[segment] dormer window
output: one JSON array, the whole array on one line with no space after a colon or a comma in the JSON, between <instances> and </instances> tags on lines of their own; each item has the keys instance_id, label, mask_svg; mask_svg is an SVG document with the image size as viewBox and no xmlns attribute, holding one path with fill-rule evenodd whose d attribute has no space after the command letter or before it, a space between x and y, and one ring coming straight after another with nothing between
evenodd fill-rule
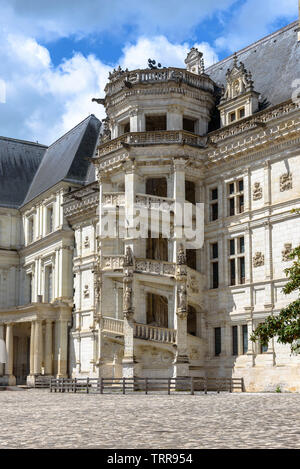
<instances>
[{"instance_id":1,"label":"dormer window","mask_svg":"<svg viewBox=\"0 0 300 469\"><path fill-rule=\"evenodd\" d=\"M237 55L235 54L232 68L227 70L226 79L226 86L218 108L220 112L222 127L244 118L250 116L258 110L258 102L259 94L255 91L251 73L246 70L244 65L241 61L238 65Z\"/></svg>"}]
</instances>

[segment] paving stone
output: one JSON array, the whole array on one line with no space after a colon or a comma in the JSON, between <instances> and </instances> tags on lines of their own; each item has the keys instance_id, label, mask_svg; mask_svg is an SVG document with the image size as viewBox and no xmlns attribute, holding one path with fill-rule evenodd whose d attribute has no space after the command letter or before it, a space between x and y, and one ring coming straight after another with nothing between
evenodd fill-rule
<instances>
[{"instance_id":1,"label":"paving stone","mask_svg":"<svg viewBox=\"0 0 300 469\"><path fill-rule=\"evenodd\" d=\"M12 393L6 390L0 394L0 429L0 448L131 448L187 449L208 448L300 448L300 394L254 394L242 393L200 394L193 396L179 393L169 396L161 394L145 396L139 393L128 395L96 395L51 393L47 390L32 390L22 393Z\"/></svg>"}]
</instances>

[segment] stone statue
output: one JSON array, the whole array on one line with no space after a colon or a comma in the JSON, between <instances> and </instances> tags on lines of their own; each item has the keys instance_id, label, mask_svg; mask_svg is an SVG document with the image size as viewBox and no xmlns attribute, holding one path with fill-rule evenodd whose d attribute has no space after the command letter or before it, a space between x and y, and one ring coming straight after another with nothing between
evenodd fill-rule
<instances>
[{"instance_id":1,"label":"stone statue","mask_svg":"<svg viewBox=\"0 0 300 469\"><path fill-rule=\"evenodd\" d=\"M124 264L122 265L126 266L124 267L133 266L134 261L133 256L132 249L128 246L127 246L125 255L124 260Z\"/></svg>"},{"instance_id":2,"label":"stone statue","mask_svg":"<svg viewBox=\"0 0 300 469\"><path fill-rule=\"evenodd\" d=\"M124 313L128 313L132 312L132 288L130 284L126 283L125 283L124 287L123 302L123 309Z\"/></svg>"},{"instance_id":3,"label":"stone statue","mask_svg":"<svg viewBox=\"0 0 300 469\"><path fill-rule=\"evenodd\" d=\"M178 311L183 312L185 312L187 309L187 293L185 284L181 284L178 288Z\"/></svg>"}]
</instances>

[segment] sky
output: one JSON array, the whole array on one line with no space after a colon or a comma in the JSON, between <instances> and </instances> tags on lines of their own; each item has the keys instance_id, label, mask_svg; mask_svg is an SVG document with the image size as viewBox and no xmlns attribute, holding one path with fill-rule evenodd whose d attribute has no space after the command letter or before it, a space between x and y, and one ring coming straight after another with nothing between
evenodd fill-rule
<instances>
[{"instance_id":1,"label":"sky","mask_svg":"<svg viewBox=\"0 0 300 469\"><path fill-rule=\"evenodd\" d=\"M105 117L104 107L90 100L94 97L103 97L109 71L120 64L124 69L147 68L148 57L157 60L164 66L185 67L184 60L191 46L203 51L206 67L297 19L298 15L298 0L78 0L0 0L0 135L37 142L49 145L89 115L94 113L100 120Z\"/></svg>"}]
</instances>

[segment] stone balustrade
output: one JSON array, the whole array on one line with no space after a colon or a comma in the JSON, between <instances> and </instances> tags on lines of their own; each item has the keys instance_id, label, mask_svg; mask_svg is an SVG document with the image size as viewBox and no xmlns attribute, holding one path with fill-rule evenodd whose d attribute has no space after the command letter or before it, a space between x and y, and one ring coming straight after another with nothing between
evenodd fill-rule
<instances>
[{"instance_id":1,"label":"stone balustrade","mask_svg":"<svg viewBox=\"0 0 300 469\"><path fill-rule=\"evenodd\" d=\"M176 268L174 263L164 261L148 259L136 259L135 264L135 271L139 273L143 273L156 275L160 275L172 277L175 276Z\"/></svg>"},{"instance_id":2,"label":"stone balustrade","mask_svg":"<svg viewBox=\"0 0 300 469\"><path fill-rule=\"evenodd\" d=\"M176 333L177 333L175 329L164 328L150 325L134 323L134 337L141 339L174 344L172 343L176 343Z\"/></svg>"},{"instance_id":3,"label":"stone balustrade","mask_svg":"<svg viewBox=\"0 0 300 469\"><path fill-rule=\"evenodd\" d=\"M117 319L108 317L103 317L103 320L102 325L103 331L106 331L114 333L123 335L124 333L124 321L122 320Z\"/></svg>"},{"instance_id":4,"label":"stone balustrade","mask_svg":"<svg viewBox=\"0 0 300 469\"><path fill-rule=\"evenodd\" d=\"M174 203L174 199L170 198L154 196L153 195L143 194L138 193L137 195L136 193L136 205L139 206L152 209L154 208L162 210L169 210L173 208Z\"/></svg>"},{"instance_id":5,"label":"stone balustrade","mask_svg":"<svg viewBox=\"0 0 300 469\"><path fill-rule=\"evenodd\" d=\"M173 82L178 85L185 84L194 88L207 91L213 93L214 89L212 80L210 79L208 75L197 75L187 71L186 69L172 67L168 68L158 69L148 69L129 71L120 71L112 75L110 81L105 87L105 91L108 96L111 96L119 92L124 89L124 81L130 82L130 88L135 87L140 84L149 84ZM126 92L128 92L129 88L125 88Z\"/></svg>"},{"instance_id":6,"label":"stone balustrade","mask_svg":"<svg viewBox=\"0 0 300 469\"><path fill-rule=\"evenodd\" d=\"M123 269L124 261L124 255L103 255L101 259L101 266L102 270L106 271L107 270L118 270Z\"/></svg>"},{"instance_id":7,"label":"stone balustrade","mask_svg":"<svg viewBox=\"0 0 300 469\"><path fill-rule=\"evenodd\" d=\"M125 193L123 192L104 192L102 196L102 204L105 206L121 206L125 204Z\"/></svg>"},{"instance_id":8,"label":"stone balustrade","mask_svg":"<svg viewBox=\"0 0 300 469\"><path fill-rule=\"evenodd\" d=\"M140 145L163 144L186 144L200 147L204 147L206 142L206 138L200 136L184 130L168 130L163 131L132 132L124 134L99 146L98 149L98 157L101 157L109 153L122 148L127 145Z\"/></svg>"}]
</instances>

